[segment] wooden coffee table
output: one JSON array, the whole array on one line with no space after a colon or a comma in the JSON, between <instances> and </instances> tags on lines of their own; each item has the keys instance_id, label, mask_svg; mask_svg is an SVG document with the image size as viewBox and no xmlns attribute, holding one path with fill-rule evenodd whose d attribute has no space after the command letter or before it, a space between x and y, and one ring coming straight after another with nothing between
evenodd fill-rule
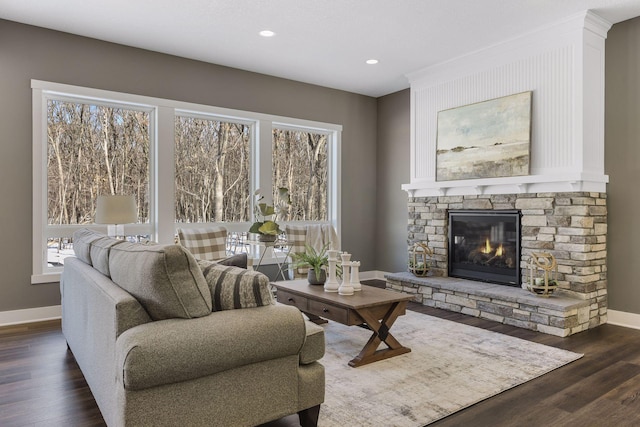
<instances>
[{"instance_id":1,"label":"wooden coffee table","mask_svg":"<svg viewBox=\"0 0 640 427\"><path fill-rule=\"evenodd\" d=\"M325 292L323 286L309 285L306 279L301 280L280 281L273 283L277 290L277 299L280 303L296 306L312 320L316 323L326 323L327 319L335 321L348 326L356 325L366 327L372 331L371 337L357 356L349 362L349 366L356 367L410 352L411 348L403 347L389 331L399 315L405 315L407 301L412 300L413 296L397 292L364 285L361 290L349 296L340 295L336 292ZM382 342L386 344L387 348L377 349Z\"/></svg>"}]
</instances>

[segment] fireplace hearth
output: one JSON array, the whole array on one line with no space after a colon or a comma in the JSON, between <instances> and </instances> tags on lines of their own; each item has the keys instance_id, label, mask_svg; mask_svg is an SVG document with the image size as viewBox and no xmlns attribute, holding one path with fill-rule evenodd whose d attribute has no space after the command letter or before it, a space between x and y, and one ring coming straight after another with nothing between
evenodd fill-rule
<instances>
[{"instance_id":1,"label":"fireplace hearth","mask_svg":"<svg viewBox=\"0 0 640 427\"><path fill-rule=\"evenodd\" d=\"M520 219L521 215L519 210L449 210L449 253L448 276L462 278L511 286L520 286L521 281L520 262Z\"/></svg>"}]
</instances>

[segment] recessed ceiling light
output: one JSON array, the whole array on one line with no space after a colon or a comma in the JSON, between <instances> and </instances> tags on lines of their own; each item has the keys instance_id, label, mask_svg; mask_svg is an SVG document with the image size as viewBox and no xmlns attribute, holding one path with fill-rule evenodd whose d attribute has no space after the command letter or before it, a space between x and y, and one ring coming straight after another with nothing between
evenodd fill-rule
<instances>
[{"instance_id":1,"label":"recessed ceiling light","mask_svg":"<svg viewBox=\"0 0 640 427\"><path fill-rule=\"evenodd\" d=\"M275 32L274 32L270 30L263 30L259 32L259 35L263 37L271 37L275 36Z\"/></svg>"},{"instance_id":2,"label":"recessed ceiling light","mask_svg":"<svg viewBox=\"0 0 640 427\"><path fill-rule=\"evenodd\" d=\"M378 63L379 61L376 59L368 59L367 61L366 59L366 64L373 65Z\"/></svg>"}]
</instances>

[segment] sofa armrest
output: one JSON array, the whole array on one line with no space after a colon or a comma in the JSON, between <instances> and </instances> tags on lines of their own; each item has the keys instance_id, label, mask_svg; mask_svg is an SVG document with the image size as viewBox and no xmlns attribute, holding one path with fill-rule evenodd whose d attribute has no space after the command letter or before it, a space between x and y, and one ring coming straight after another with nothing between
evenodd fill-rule
<instances>
[{"instance_id":1,"label":"sofa armrest","mask_svg":"<svg viewBox=\"0 0 640 427\"><path fill-rule=\"evenodd\" d=\"M116 373L116 338L128 329L151 321L150 317L135 298L113 283L110 279L77 258L70 257L65 260L65 266L61 277L60 286L62 297L62 331L69 347L82 371L83 375L103 413L114 414L116 410L116 396L114 392Z\"/></svg>"},{"instance_id":2,"label":"sofa armrest","mask_svg":"<svg viewBox=\"0 0 640 427\"><path fill-rule=\"evenodd\" d=\"M116 342L117 369L119 380L127 390L139 390L160 385L198 378L246 365L289 356L298 356L304 344L306 332L303 316L295 306L271 306L214 312L207 316L194 319L170 319L153 322L135 327L122 334Z\"/></svg>"},{"instance_id":3,"label":"sofa armrest","mask_svg":"<svg viewBox=\"0 0 640 427\"><path fill-rule=\"evenodd\" d=\"M151 322L149 315L135 298L92 267L76 258L70 257L65 260L65 268L62 275L60 285L62 300L62 309L63 331L68 340L67 332L71 333L70 329L80 329L82 334L91 333L96 333L98 329L92 329L87 326L90 322L104 332L103 328L109 328L113 335L110 340L114 340L124 331L138 325Z\"/></svg>"},{"instance_id":4,"label":"sofa armrest","mask_svg":"<svg viewBox=\"0 0 640 427\"><path fill-rule=\"evenodd\" d=\"M304 345L300 353L300 364L307 365L305 364L310 364L321 359L325 353L325 342L324 329L316 324L308 320L305 320L306 330L306 337Z\"/></svg>"}]
</instances>

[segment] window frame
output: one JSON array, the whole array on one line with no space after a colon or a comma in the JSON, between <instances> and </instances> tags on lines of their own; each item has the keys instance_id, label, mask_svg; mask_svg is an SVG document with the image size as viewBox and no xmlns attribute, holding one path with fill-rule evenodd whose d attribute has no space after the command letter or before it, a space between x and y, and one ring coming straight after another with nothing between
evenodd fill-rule
<instances>
[{"instance_id":1,"label":"window frame","mask_svg":"<svg viewBox=\"0 0 640 427\"><path fill-rule=\"evenodd\" d=\"M37 80L31 80L32 95L33 201L32 273L31 284L58 282L62 267L47 267L47 239L53 237L69 237L78 229L87 228L106 233L106 226L96 224L74 225L47 225L47 103L49 99L96 104L147 111L149 115L150 148L149 173L149 223L126 225L127 234L147 234L158 243L173 243L177 227L201 227L205 223L175 223L175 137L174 132L176 115L238 122L251 126L250 157L250 190L252 195L258 188L263 195L272 195L272 168L271 153L273 128L288 129L326 134L328 139L328 192L327 205L328 222L296 222L294 224L331 223L340 237L341 233L341 187L340 182L342 125L307 120L138 95ZM253 217L249 222L230 222L218 223L233 232L246 232L253 221Z\"/></svg>"},{"instance_id":2,"label":"window frame","mask_svg":"<svg viewBox=\"0 0 640 427\"><path fill-rule=\"evenodd\" d=\"M124 108L147 112L149 116L149 136L150 144L149 151L150 155L149 164L149 223L127 225L127 231L133 234L153 234L153 224L151 220L155 215L154 208L156 204L154 198L156 193L153 182L156 132L155 107L147 103L139 102L126 96L115 99L104 93L97 93L90 89L75 86L73 91L61 90L63 85L32 81L33 139L33 186L32 197L33 215L32 228L33 232L32 239L33 247L31 284L57 282L62 271L62 267L46 267L48 258L46 242L49 238L70 237L76 230L87 228L106 233L106 226L89 224L83 225L48 225L47 196L48 192L47 169L48 142L47 137L47 105L49 100L97 105L115 108ZM37 83L46 83L41 86Z\"/></svg>"},{"instance_id":3,"label":"window frame","mask_svg":"<svg viewBox=\"0 0 640 427\"><path fill-rule=\"evenodd\" d=\"M271 133L275 129L287 130L299 132L307 132L326 135L327 141L327 221L333 224L337 231L340 227L334 219L339 220L338 209L339 198L335 200L332 194L339 191L338 185L339 163L339 157L335 150L339 147L338 139L340 133L334 130L329 130L325 128L312 127L301 124L294 124L290 121L286 123L274 121L271 125ZM326 221L297 221L294 223L299 224L323 223Z\"/></svg>"},{"instance_id":4,"label":"window frame","mask_svg":"<svg viewBox=\"0 0 640 427\"><path fill-rule=\"evenodd\" d=\"M253 174L253 168L256 163L256 152L255 154L256 141L257 121L248 119L245 117L224 116L220 114L215 114L208 112L189 110L176 108L174 111L174 125L176 117L183 117L206 120L230 122L244 125L250 127L249 152L249 182L250 190L254 188ZM174 223L179 224L177 227L188 228L193 225L200 226L204 223L176 223L174 215ZM251 224L248 222L216 222L216 224ZM253 215L253 201L250 197L251 203L249 207L250 211L250 215ZM172 168L173 175L175 178L175 168ZM175 151L173 156L175 165ZM174 149L175 147L175 134L174 136ZM175 199L175 187L174 189L174 201Z\"/></svg>"}]
</instances>

